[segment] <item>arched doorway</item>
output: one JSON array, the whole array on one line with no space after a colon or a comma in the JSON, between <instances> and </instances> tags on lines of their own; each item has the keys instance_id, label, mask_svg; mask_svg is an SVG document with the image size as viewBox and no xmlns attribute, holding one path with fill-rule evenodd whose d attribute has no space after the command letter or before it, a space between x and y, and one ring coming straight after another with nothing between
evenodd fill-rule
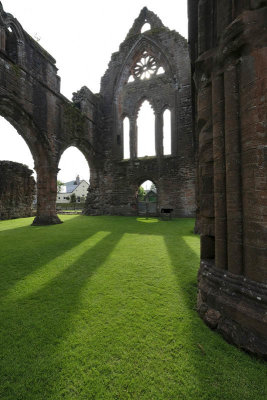
<instances>
[{"instance_id":1,"label":"arched doorway","mask_svg":"<svg viewBox=\"0 0 267 400\"><path fill-rule=\"evenodd\" d=\"M56 203L58 212L67 211L82 211L84 207L90 183L90 171L89 164L84 155L79 149L73 146L70 146L65 150L60 159L59 166L59 170L57 178L57 196Z\"/></svg>"},{"instance_id":2,"label":"arched doorway","mask_svg":"<svg viewBox=\"0 0 267 400\"><path fill-rule=\"evenodd\" d=\"M145 180L144 182L139 185L138 189L137 202L137 209L138 215L142 216L157 216L158 214L158 191L156 186L155 183L150 180Z\"/></svg>"},{"instance_id":3,"label":"arched doorway","mask_svg":"<svg viewBox=\"0 0 267 400\"><path fill-rule=\"evenodd\" d=\"M24 164L34 171L34 160L30 150L26 142L9 121L7 121L4 117L0 116L0 139L1 143L0 150L0 160L4 160L16 162ZM34 174L36 178L36 174L34 173Z\"/></svg>"},{"instance_id":4,"label":"arched doorway","mask_svg":"<svg viewBox=\"0 0 267 400\"><path fill-rule=\"evenodd\" d=\"M34 161L30 150L26 142L13 126L4 117L0 116L0 139L1 143L0 150L0 219L11 219L16 218L29 217L33 215L36 208L37 201L36 190L36 173L33 178L34 166Z\"/></svg>"}]
</instances>

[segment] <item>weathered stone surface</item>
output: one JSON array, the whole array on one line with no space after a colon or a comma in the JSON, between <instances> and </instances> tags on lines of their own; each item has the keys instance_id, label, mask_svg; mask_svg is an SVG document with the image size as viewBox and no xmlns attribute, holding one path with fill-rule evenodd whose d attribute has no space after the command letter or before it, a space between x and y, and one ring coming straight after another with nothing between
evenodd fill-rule
<instances>
[{"instance_id":1,"label":"weathered stone surface","mask_svg":"<svg viewBox=\"0 0 267 400\"><path fill-rule=\"evenodd\" d=\"M239 347L257 355L261 357L267 358L267 284L259 283L217 268L214 268L214 262L202 260L198 276L199 282L198 286L199 290L197 307L200 315L203 319L205 323L213 329L217 329L229 342L233 343Z\"/></svg>"},{"instance_id":2,"label":"weathered stone surface","mask_svg":"<svg viewBox=\"0 0 267 400\"><path fill-rule=\"evenodd\" d=\"M25 165L9 161L0 161L0 220L27 217L32 216L32 209L31 209L34 197L35 189L35 182L32 176L33 171L26 166Z\"/></svg>"},{"instance_id":3,"label":"weathered stone surface","mask_svg":"<svg viewBox=\"0 0 267 400\"><path fill-rule=\"evenodd\" d=\"M195 85L193 92L195 96L194 106L195 134L198 150L198 174L197 184L198 228L201 234L201 266L199 274L199 288L198 305L200 315L208 325L222 333L227 340L255 354L266 357L267 342L266 311L267 257L266 202L267 196L266 175L267 167L265 154L266 146L266 113L267 33L266 29L267 9L267 1L241 1L225 2L218 0L189 0L189 41Z\"/></svg>"},{"instance_id":4,"label":"weathered stone surface","mask_svg":"<svg viewBox=\"0 0 267 400\"><path fill-rule=\"evenodd\" d=\"M73 96L73 103L60 94L60 81L54 59L36 42L23 29L15 18L4 11L0 2L0 113L18 130L28 145L33 157L37 174L37 214L34 224L48 224L60 222L56 214L56 181L59 161L62 154L69 146L76 146L84 155L90 167L90 187L86 203L85 214L107 214L136 215L137 189L144 180L152 180L157 186L159 197L159 208L167 205L174 209L175 216L193 216L195 209L194 193L195 170L194 139L192 133L190 66L187 41L177 33L166 28L157 16L145 8L141 12L120 48L119 52L113 54L107 71L102 79L100 94L96 95L84 86ZM137 159L136 150L136 118L143 99L149 100L155 113L156 121L156 139L157 155L151 158ZM138 58L146 50L165 70L164 74L154 76L147 80L137 80L127 85L128 79ZM162 115L165 108L169 108L172 114L172 156L162 156ZM131 119L131 160L123 160L123 143L122 120L126 114ZM141 33L141 28L145 22L151 23L151 30Z\"/></svg>"},{"instance_id":5,"label":"weathered stone surface","mask_svg":"<svg viewBox=\"0 0 267 400\"><path fill-rule=\"evenodd\" d=\"M190 66L187 41L177 33L166 28L155 14L144 8L134 23L118 52L113 54L107 70L101 81L101 99L100 103L102 127L100 137L103 155L101 168L98 172L97 179L91 179L91 184L85 210L85 214L102 214L137 215L137 198L138 186L147 179L153 181L157 188L158 194L158 208L167 207L174 208L173 216L193 216L195 212L195 170L194 139L192 133ZM144 99L149 101L155 114L155 128L156 156L137 158L137 118L140 107ZM154 75L149 79L142 80L138 79L128 83L128 79L132 72L136 62L145 51L155 58L157 63L164 67L165 73L161 75ZM162 123L162 115L166 108L170 109L172 116L172 154L168 156L163 156ZM130 133L131 155L129 160L123 160L123 120L127 116L130 121ZM141 34L141 28L145 22L150 23L151 29Z\"/></svg>"}]
</instances>

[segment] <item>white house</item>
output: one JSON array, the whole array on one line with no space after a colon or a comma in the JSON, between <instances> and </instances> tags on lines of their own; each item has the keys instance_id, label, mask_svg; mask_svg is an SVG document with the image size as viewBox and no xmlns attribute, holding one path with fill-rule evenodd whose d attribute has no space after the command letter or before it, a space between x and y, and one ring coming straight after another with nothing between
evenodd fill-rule
<instances>
[{"instance_id":1,"label":"white house","mask_svg":"<svg viewBox=\"0 0 267 400\"><path fill-rule=\"evenodd\" d=\"M57 193L57 203L70 203L72 194L75 194L76 198L76 202L84 202L86 198L89 185L85 180L80 180L79 174L74 181L72 181L64 183L63 187L63 191Z\"/></svg>"}]
</instances>

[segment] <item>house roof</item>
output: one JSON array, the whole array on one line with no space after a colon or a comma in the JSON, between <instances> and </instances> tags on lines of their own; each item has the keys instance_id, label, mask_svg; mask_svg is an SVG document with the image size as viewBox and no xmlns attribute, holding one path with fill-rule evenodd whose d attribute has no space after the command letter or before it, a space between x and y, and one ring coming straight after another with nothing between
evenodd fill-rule
<instances>
[{"instance_id":1,"label":"house roof","mask_svg":"<svg viewBox=\"0 0 267 400\"><path fill-rule=\"evenodd\" d=\"M85 180L81 180L78 186L76 183L76 180L72 180L74 181L71 181L64 183L64 186L66 186L66 192L64 193L71 193L79 186L83 183L87 183L85 184L90 185Z\"/></svg>"}]
</instances>

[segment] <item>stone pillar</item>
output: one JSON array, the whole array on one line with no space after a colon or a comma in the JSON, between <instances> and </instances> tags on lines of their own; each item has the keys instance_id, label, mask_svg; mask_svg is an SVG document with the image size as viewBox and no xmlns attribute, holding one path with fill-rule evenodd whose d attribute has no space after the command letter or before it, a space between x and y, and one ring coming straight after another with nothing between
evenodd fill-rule
<instances>
[{"instance_id":1,"label":"stone pillar","mask_svg":"<svg viewBox=\"0 0 267 400\"><path fill-rule=\"evenodd\" d=\"M18 63L23 66L25 66L25 59L24 42L21 40L17 40L17 49L18 59Z\"/></svg>"},{"instance_id":2,"label":"stone pillar","mask_svg":"<svg viewBox=\"0 0 267 400\"><path fill-rule=\"evenodd\" d=\"M227 225L226 202L226 182L225 159L224 114L224 81L223 74L213 76L212 83L212 108L213 130L213 147L214 169L214 203L215 225L215 267L223 269L227 269Z\"/></svg>"},{"instance_id":3,"label":"stone pillar","mask_svg":"<svg viewBox=\"0 0 267 400\"><path fill-rule=\"evenodd\" d=\"M242 151L242 171L243 213L244 268L244 274L248 279L267 284L267 205L267 163L266 122L267 98L266 94L267 76L267 47L253 51L252 53L242 57L240 68L240 107Z\"/></svg>"},{"instance_id":4,"label":"stone pillar","mask_svg":"<svg viewBox=\"0 0 267 400\"><path fill-rule=\"evenodd\" d=\"M130 158L133 159L137 158L137 129L136 118L130 118Z\"/></svg>"},{"instance_id":5,"label":"stone pillar","mask_svg":"<svg viewBox=\"0 0 267 400\"><path fill-rule=\"evenodd\" d=\"M210 83L206 83L199 89L198 100L198 115L199 137L199 195L200 201L199 205L200 209L201 241L201 259L214 259L214 221L213 176L213 148L212 125L212 101L211 103L212 89Z\"/></svg>"},{"instance_id":6,"label":"stone pillar","mask_svg":"<svg viewBox=\"0 0 267 400\"><path fill-rule=\"evenodd\" d=\"M222 334L226 340L247 351L267 359L267 268L266 233L266 159L266 85L267 79L266 22L267 10L264 2L253 0L225 2L213 2L217 7L212 16L208 12L209 0L199 0L198 15L191 13L196 0L190 0L189 17L191 29L190 38L191 54L198 48L197 59L193 67L198 96L198 107L196 111L200 145L199 153L200 201L201 206L200 217L203 242L201 246L201 262L198 278L198 312L208 326ZM210 153L210 148L203 139L206 129L208 112L204 113L204 103L208 98L202 89L212 74L212 117L214 173L215 233L215 260L204 258L210 252L212 243L205 239L207 228L205 212L206 195L203 168L207 172L204 152ZM191 28L198 21L198 29ZM212 35L217 41L212 40Z\"/></svg>"},{"instance_id":7,"label":"stone pillar","mask_svg":"<svg viewBox=\"0 0 267 400\"><path fill-rule=\"evenodd\" d=\"M163 155L163 115L161 112L155 114L155 138L156 154L159 158L160 157Z\"/></svg>"},{"instance_id":8,"label":"stone pillar","mask_svg":"<svg viewBox=\"0 0 267 400\"><path fill-rule=\"evenodd\" d=\"M0 26L0 49L4 51L5 51L6 43L6 37L5 28L2 26Z\"/></svg>"},{"instance_id":9,"label":"stone pillar","mask_svg":"<svg viewBox=\"0 0 267 400\"><path fill-rule=\"evenodd\" d=\"M227 209L227 219L229 222L227 225L227 232L228 248L227 252L228 258L228 271L240 275L243 271L243 234L242 191L241 168L240 124L239 119L240 108L239 110L239 88L237 67L234 65L229 65L226 70L224 76L225 104L225 148L226 170L226 187L227 195L226 199Z\"/></svg>"},{"instance_id":10,"label":"stone pillar","mask_svg":"<svg viewBox=\"0 0 267 400\"><path fill-rule=\"evenodd\" d=\"M33 225L44 225L57 224L61 222L56 213L56 206L57 184L57 175L58 171L57 168L49 166L40 166L36 168L37 176L37 213L36 217L33 222Z\"/></svg>"}]
</instances>

